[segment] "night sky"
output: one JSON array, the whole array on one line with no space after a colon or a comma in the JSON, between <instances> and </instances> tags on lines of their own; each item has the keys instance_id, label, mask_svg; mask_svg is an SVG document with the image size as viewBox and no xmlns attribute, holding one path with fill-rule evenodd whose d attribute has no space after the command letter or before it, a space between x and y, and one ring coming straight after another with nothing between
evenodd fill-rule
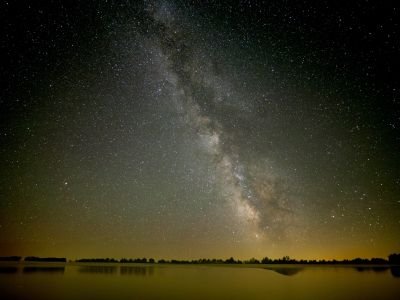
<instances>
[{"instance_id":1,"label":"night sky","mask_svg":"<svg viewBox=\"0 0 400 300\"><path fill-rule=\"evenodd\" d=\"M384 257L400 250L400 79L398 59L400 55L400 9L377 1L349 1L345 4L322 1L315 3L280 1L180 1L83 1L79 3L12 1L0 3L1 42L0 145L0 255L23 255L82 257L227 258L273 257L316 258Z\"/></svg>"}]
</instances>

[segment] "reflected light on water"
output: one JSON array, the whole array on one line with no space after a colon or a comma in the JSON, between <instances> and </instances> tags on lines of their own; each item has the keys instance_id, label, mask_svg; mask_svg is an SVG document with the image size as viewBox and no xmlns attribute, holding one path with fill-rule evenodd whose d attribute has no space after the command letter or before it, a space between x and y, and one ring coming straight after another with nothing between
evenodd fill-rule
<instances>
[{"instance_id":1,"label":"reflected light on water","mask_svg":"<svg viewBox=\"0 0 400 300\"><path fill-rule=\"evenodd\" d=\"M163 299L275 299L398 299L400 291L399 267L337 266L255 265L250 266L216 265L212 266L202 265L189 265L97 264L68 264L64 265L36 264L29 265L20 264L0 265L0 299Z\"/></svg>"}]
</instances>

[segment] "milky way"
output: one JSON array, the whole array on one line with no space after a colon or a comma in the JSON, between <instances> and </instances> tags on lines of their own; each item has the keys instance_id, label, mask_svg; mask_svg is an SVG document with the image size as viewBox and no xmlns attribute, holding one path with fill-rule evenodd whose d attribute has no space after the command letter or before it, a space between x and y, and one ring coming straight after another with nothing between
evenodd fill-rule
<instances>
[{"instance_id":1,"label":"milky way","mask_svg":"<svg viewBox=\"0 0 400 300\"><path fill-rule=\"evenodd\" d=\"M237 97L234 90L230 88L231 84L225 79L219 77L211 67L210 59L204 56L198 56L201 49L196 52L191 44L190 36L185 38L185 34L174 17L173 8L163 5L150 8L158 36L157 40L162 53L165 58L167 77L172 79L168 82L174 87L177 109L181 110L187 123L196 133L204 149L208 153L216 168L218 184L223 197L232 206L237 217L243 227L243 231L251 230L255 238L259 238L266 234L281 234L288 227L294 224L295 219L289 201L288 196L284 192L268 169L262 169L255 170L256 166L241 162L241 158L235 149L237 147L234 128L229 130L217 114L212 114L213 110L230 104L230 97ZM275 230L268 230L273 226ZM239 107L237 114L241 112Z\"/></svg>"}]
</instances>

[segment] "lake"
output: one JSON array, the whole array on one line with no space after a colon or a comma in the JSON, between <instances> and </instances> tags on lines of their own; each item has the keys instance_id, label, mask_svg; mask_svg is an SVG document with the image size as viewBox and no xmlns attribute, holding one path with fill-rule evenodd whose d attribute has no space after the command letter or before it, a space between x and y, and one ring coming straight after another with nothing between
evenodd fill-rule
<instances>
[{"instance_id":1,"label":"lake","mask_svg":"<svg viewBox=\"0 0 400 300\"><path fill-rule=\"evenodd\" d=\"M7 299L400 299L400 267L332 266L266 265L193 265L109 264L54 264L50 263L12 264L1 263L0 268L0 299Z\"/></svg>"}]
</instances>

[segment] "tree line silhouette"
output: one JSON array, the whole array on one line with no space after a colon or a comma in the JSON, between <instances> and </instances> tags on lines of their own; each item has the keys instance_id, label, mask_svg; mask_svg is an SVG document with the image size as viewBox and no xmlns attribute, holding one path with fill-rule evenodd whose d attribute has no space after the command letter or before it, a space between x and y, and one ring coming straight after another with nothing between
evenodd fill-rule
<instances>
[{"instance_id":1,"label":"tree line silhouette","mask_svg":"<svg viewBox=\"0 0 400 300\"><path fill-rule=\"evenodd\" d=\"M58 262L63 263L67 262L67 259L65 258L51 257L44 257L28 256L23 258L22 256L2 256L4 257L0 257L0 261L13 262L18 262L22 261L29 262Z\"/></svg>"},{"instance_id":2,"label":"tree line silhouette","mask_svg":"<svg viewBox=\"0 0 400 300\"><path fill-rule=\"evenodd\" d=\"M302 259L300 260L292 259L288 256L283 256L282 258L274 259L266 257L260 260L253 258L246 260L241 260L231 257L227 259L208 259L204 258L195 260L179 260L173 259L169 260L163 259L156 260L152 258L149 259L145 258L139 258L131 259L123 258L119 260L111 258L89 258L76 260L75 262L84 262L107 263L107 262L114 263L148 263L152 264L156 263L161 264L331 264L368 265L400 264L400 254L389 254L388 259L380 258L373 258L369 259L363 258L359 258L339 260L306 260Z\"/></svg>"},{"instance_id":3,"label":"tree line silhouette","mask_svg":"<svg viewBox=\"0 0 400 300\"><path fill-rule=\"evenodd\" d=\"M384 264L400 265L400 253L393 253L388 256L388 259L380 258L373 258L369 259L363 258L359 258L339 260L316 260L292 259L288 256L283 256L282 258L274 259L267 257L265 257L260 260L253 258L246 260L236 260L235 258L231 257L227 259L208 259L204 258L195 260L181 260L171 259L173 260L160 259L156 261L154 258L124 258L120 259L110 258L84 258L75 260L75 262L82 263L131 263L156 264L154 263L163 264L317 264L322 265L326 264L357 265L386 265ZM47 257L44 258L32 256L25 257L17 256L6 256L4 257L0 257L0 261L19 262L23 261L28 262L52 262L67 263L67 258Z\"/></svg>"},{"instance_id":4,"label":"tree line silhouette","mask_svg":"<svg viewBox=\"0 0 400 300\"><path fill-rule=\"evenodd\" d=\"M39 257L29 256L30 257L25 257L24 261L31 262L64 262L64 264L67 260L66 258L48 257L43 258Z\"/></svg>"}]
</instances>

